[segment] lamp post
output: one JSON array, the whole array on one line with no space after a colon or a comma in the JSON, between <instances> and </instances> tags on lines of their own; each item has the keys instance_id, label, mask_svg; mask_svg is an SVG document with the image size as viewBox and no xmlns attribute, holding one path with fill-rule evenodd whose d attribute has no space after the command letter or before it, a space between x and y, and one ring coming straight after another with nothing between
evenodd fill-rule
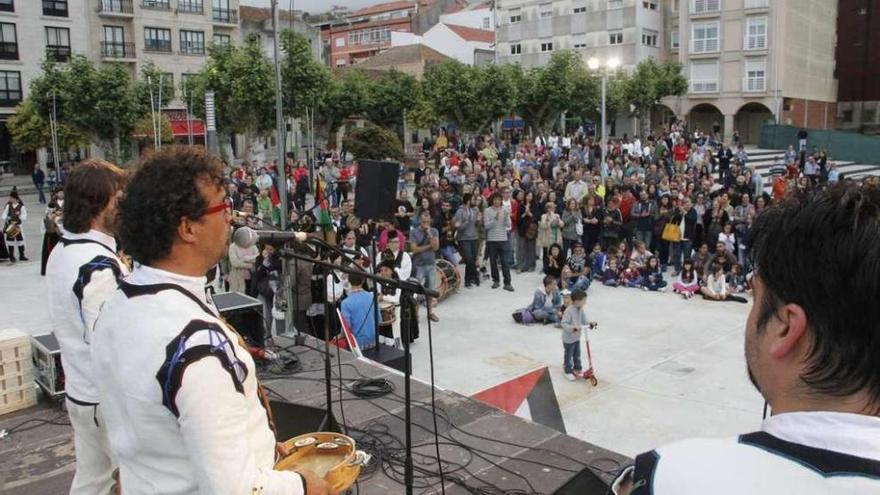
<instances>
[{"instance_id":1,"label":"lamp post","mask_svg":"<svg viewBox=\"0 0 880 495\"><path fill-rule=\"evenodd\" d=\"M606 92L608 72L616 69L620 64L620 60L613 56L603 63L597 58L593 57L588 60L588 66L592 71L601 70L601 138L600 142L601 154L600 172L604 181L605 175L604 170L606 158L607 141L606 132Z\"/></svg>"}]
</instances>

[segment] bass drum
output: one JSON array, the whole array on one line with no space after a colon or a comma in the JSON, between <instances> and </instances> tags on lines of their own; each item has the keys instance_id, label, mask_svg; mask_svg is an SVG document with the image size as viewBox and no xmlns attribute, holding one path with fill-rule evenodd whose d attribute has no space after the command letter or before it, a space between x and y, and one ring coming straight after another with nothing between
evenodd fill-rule
<instances>
[{"instance_id":1,"label":"bass drum","mask_svg":"<svg viewBox=\"0 0 880 495\"><path fill-rule=\"evenodd\" d=\"M436 266L438 285L437 289L440 295L440 300L444 299L450 294L460 288L461 284L461 276L456 266L451 263L447 260L442 258L436 260Z\"/></svg>"}]
</instances>

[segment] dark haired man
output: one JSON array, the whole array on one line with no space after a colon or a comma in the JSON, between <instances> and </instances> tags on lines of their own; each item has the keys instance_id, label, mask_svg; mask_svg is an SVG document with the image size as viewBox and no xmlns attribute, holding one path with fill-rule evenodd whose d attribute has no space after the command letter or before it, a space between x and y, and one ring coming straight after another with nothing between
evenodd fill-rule
<instances>
[{"instance_id":1,"label":"dark haired man","mask_svg":"<svg viewBox=\"0 0 880 495\"><path fill-rule=\"evenodd\" d=\"M483 217L486 234L486 249L489 258L493 282L492 289L500 287L498 264L500 260L504 285L504 289L513 293L514 289L511 284L510 269L512 257L510 242L507 232L512 224L510 211L502 206L503 198L499 193L494 193L491 198L492 206L485 211Z\"/></svg>"},{"instance_id":2,"label":"dark haired man","mask_svg":"<svg viewBox=\"0 0 880 495\"><path fill-rule=\"evenodd\" d=\"M66 186L66 198L63 205L63 228L60 243L53 250L47 261L48 308L56 337L59 343L65 374L66 405L74 433L76 471L71 488L71 494L109 493L113 483L112 473L116 465L110 450L91 363L90 344L96 320L102 306L116 291L119 279L127 274L127 269L117 256L117 247L114 236L117 232L117 201L122 193L125 177L123 171L108 162L97 160L78 165L69 176Z\"/></svg>"},{"instance_id":3,"label":"dark haired man","mask_svg":"<svg viewBox=\"0 0 880 495\"><path fill-rule=\"evenodd\" d=\"M363 350L375 347L376 327L376 314L377 310L371 293L364 291L365 277L357 273L352 273L347 276L351 287L348 295L340 304L341 312L357 341L359 347Z\"/></svg>"},{"instance_id":4,"label":"dark haired man","mask_svg":"<svg viewBox=\"0 0 880 495\"><path fill-rule=\"evenodd\" d=\"M223 169L220 161L197 149L170 146L148 157L133 175L120 206L122 243L138 265L105 306L96 326L92 350L93 367L101 372L96 378L112 449L119 463L121 483L127 494L261 494L308 495L331 493L325 481L312 474L275 471L276 447L271 414L256 378L254 363L236 332L226 324L205 291L205 273L225 255L232 217L222 180Z\"/></svg>"},{"instance_id":5,"label":"dark haired man","mask_svg":"<svg viewBox=\"0 0 880 495\"><path fill-rule=\"evenodd\" d=\"M880 309L874 297L880 290L880 188L839 185L809 199L791 198L759 215L753 226L750 250L755 268L753 282L755 302L745 325L745 353L749 378L771 407L772 415L764 421L760 431L728 440L685 440L636 457L634 470L628 470L615 484L616 493L652 494L855 494L880 493Z\"/></svg>"}]
</instances>

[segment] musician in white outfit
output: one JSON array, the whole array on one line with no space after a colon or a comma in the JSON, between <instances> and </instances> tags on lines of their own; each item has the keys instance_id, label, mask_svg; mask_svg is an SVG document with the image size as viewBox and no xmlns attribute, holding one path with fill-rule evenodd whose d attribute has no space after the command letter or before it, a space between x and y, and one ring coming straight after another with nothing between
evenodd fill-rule
<instances>
[{"instance_id":1,"label":"musician in white outfit","mask_svg":"<svg viewBox=\"0 0 880 495\"><path fill-rule=\"evenodd\" d=\"M60 242L53 250L47 263L48 306L55 334L60 347L65 376L66 405L74 432L76 470L70 494L88 494L109 493L113 484L112 475L115 465L108 445L102 407L94 381L89 347L96 319L102 306L116 291L119 280L127 274L127 267L118 259L116 242L117 222L116 206L124 185L125 176L122 170L107 162L97 160L78 165L70 175L66 184L67 198L64 204L64 223Z\"/></svg>"},{"instance_id":2,"label":"musician in white outfit","mask_svg":"<svg viewBox=\"0 0 880 495\"><path fill-rule=\"evenodd\" d=\"M744 494L769 495L880 494L880 306L875 302L880 286L880 188L847 183L816 194L810 199L792 197L755 218L749 247L754 261L754 305L746 323L745 352L749 377L768 403L773 415L763 421L760 431L728 439L697 439L681 441L638 456L633 469L626 470L614 485L615 493L638 495Z\"/></svg>"},{"instance_id":3,"label":"musician in white outfit","mask_svg":"<svg viewBox=\"0 0 880 495\"><path fill-rule=\"evenodd\" d=\"M225 200L221 162L198 149L168 147L150 156L134 174L122 202L120 235L126 250L139 264L105 306L96 326L92 350L93 366L101 372L96 382L104 410L111 448L118 458L122 495L160 494L263 495L317 495L333 493L324 480L308 472L298 473L273 470L279 454L270 411L258 383L254 363L236 332L222 318L205 290L205 273L224 256L230 232L231 212Z\"/></svg>"}]
</instances>

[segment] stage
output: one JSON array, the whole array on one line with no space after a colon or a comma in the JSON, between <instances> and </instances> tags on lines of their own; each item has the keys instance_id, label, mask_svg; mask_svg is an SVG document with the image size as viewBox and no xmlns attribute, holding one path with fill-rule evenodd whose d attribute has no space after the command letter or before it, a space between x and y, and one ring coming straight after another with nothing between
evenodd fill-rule
<instances>
[{"instance_id":1,"label":"stage","mask_svg":"<svg viewBox=\"0 0 880 495\"><path fill-rule=\"evenodd\" d=\"M437 423L446 494L474 493L476 489L523 493L605 495L604 487L630 459L563 434L550 428L516 417L454 392L435 389ZM356 489L363 494L404 494L402 451L404 436L403 377L397 371L358 359L348 352L331 347L333 371L332 390L334 416L340 427L383 463L361 475ZM42 424L34 429L13 434L0 442L0 494L66 494L73 475L72 433L69 426ZM292 347L293 340L280 337L274 341L277 346L295 354L300 366L279 373L261 372L261 381L272 400L323 408L326 401L324 377L323 343L310 338L304 346ZM417 380L411 380L415 483L415 493L442 493L435 457L434 430L430 386ZM352 383L362 378L383 378L393 383L394 391L376 399L357 397L348 390ZM52 419L67 421L52 406L43 404L1 419L0 430L30 419ZM280 430L304 421L276 408L274 418Z\"/></svg>"}]
</instances>

